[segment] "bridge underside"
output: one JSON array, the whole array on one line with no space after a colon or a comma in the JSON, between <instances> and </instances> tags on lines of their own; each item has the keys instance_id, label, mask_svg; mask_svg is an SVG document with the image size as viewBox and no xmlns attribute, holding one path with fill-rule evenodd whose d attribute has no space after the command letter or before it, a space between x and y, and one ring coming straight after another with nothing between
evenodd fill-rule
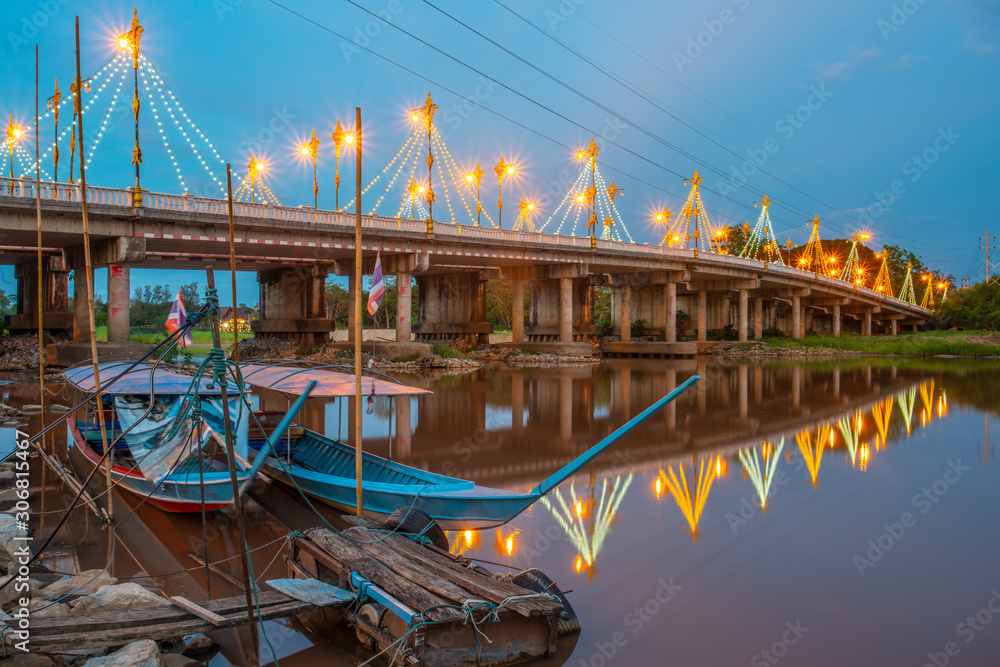
<instances>
[{"instance_id":1,"label":"bridge underside","mask_svg":"<svg viewBox=\"0 0 1000 667\"><path fill-rule=\"evenodd\" d=\"M611 326L624 343L631 343L632 331L670 343L687 334L706 342L711 332L731 328L742 341L776 329L796 338L811 333L838 335L842 331L897 333L900 326L917 326L930 314L924 309L836 280L795 269L735 257L600 240L592 250L588 238L441 224L428 234L426 222L363 216L365 275L370 275L376 251L381 250L384 274L396 276L400 289L396 326L397 343L409 343L414 334L426 339L454 339L480 345L493 329L486 320L485 281L498 277L512 281L512 304L528 303L527 310L511 306L512 345L558 345L575 353L589 347L601 331L594 321L594 285L605 284L612 288ZM237 203L235 226L236 269L259 273L262 317L253 327L257 335L292 339L306 347L327 342L334 327L325 310L325 281L329 272L353 277L354 218L351 214ZM146 193L143 208L132 208L131 191L94 188L89 207L93 267L109 267L109 340L128 340L130 267L197 270L207 265L229 266L228 220L222 200ZM88 338L84 281L74 280L74 309L69 312L67 272L83 268L80 206L71 189L42 184L43 326L48 332L72 331L75 341ZM37 328L36 217L33 184L18 182L14 196L0 196L0 263L17 264L18 313L8 318L8 327L16 333ZM408 288L415 276L418 290L417 322L411 327L412 297Z\"/></svg>"}]
</instances>

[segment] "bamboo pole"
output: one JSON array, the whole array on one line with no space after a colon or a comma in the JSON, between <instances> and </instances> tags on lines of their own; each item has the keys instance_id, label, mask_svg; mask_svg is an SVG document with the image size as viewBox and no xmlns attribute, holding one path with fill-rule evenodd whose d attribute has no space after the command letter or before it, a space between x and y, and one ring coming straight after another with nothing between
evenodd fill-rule
<instances>
[{"instance_id":1,"label":"bamboo pole","mask_svg":"<svg viewBox=\"0 0 1000 667\"><path fill-rule=\"evenodd\" d=\"M232 295L233 339L234 344L233 353L233 360L239 364L238 342L239 344L238 331L236 324L237 316L236 317L237 298L235 252L234 222L233 199L231 177L231 165L227 162L228 217L229 229L230 261L232 284Z\"/></svg>"},{"instance_id":2,"label":"bamboo pole","mask_svg":"<svg viewBox=\"0 0 1000 667\"><path fill-rule=\"evenodd\" d=\"M36 43L35 52L35 147L36 169L35 188L37 228L37 298L38 340L39 366L39 380L42 429L44 429L45 401L44 368L45 364L44 351L43 310L44 288L43 284L42 253L42 232L40 190L40 155L39 122L39 76L38 47Z\"/></svg>"},{"instance_id":3,"label":"bamboo pole","mask_svg":"<svg viewBox=\"0 0 1000 667\"><path fill-rule=\"evenodd\" d=\"M237 478L235 444L230 413L226 378L224 373L219 380L223 411L226 444L229 461L229 469L236 515L241 559L249 626L251 637L252 652L249 663L253 667L259 665L259 641L253 601L253 589L249 567L244 519L244 507ZM221 349L220 318L218 308L211 311L211 322L214 347ZM206 268L209 291L215 291L214 269L210 266Z\"/></svg>"},{"instance_id":4,"label":"bamboo pole","mask_svg":"<svg viewBox=\"0 0 1000 667\"><path fill-rule=\"evenodd\" d=\"M362 327L361 290L362 284L362 228L361 224L362 138L361 108L357 107L356 112L356 177L355 216L355 285L354 304L355 364L356 393L355 410L356 488L356 514L360 517L363 513L363 493L362 470L363 455L362 444L362 379L361 375Z\"/></svg>"},{"instance_id":5,"label":"bamboo pole","mask_svg":"<svg viewBox=\"0 0 1000 667\"><path fill-rule=\"evenodd\" d=\"M85 171L85 158L82 110L82 99L80 55L79 16L75 20L76 60L76 77L77 93L74 99L76 109L79 145L81 204L85 273L87 284L88 312L92 361L94 373L94 392L100 392L101 387L96 339L93 273L91 259ZM112 482L111 475L112 461L108 451L108 443L102 399L99 397L96 403L99 427L101 435L102 449L106 464L106 484L109 491L107 495L108 515L113 519L113 499L111 491Z\"/></svg>"}]
</instances>

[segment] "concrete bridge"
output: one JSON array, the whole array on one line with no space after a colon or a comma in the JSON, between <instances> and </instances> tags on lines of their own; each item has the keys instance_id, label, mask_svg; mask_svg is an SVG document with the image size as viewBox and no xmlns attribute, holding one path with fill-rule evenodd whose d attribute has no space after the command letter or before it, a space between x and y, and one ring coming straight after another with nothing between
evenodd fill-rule
<instances>
[{"instance_id":1,"label":"concrete bridge","mask_svg":"<svg viewBox=\"0 0 1000 667\"><path fill-rule=\"evenodd\" d=\"M628 356L693 356L697 344L677 342L678 336L697 332L697 341L706 342L708 331L732 326L741 341L762 337L764 330L777 329L797 338L814 331L837 336L843 330L896 334L901 324L915 327L928 317L930 311L840 280L789 267L738 257L656 246L579 237L376 216L362 216L366 275L372 272L376 249L382 251L383 273L396 276L400 287L395 330L398 350L413 339L460 339L473 344L483 343L494 327L485 319L484 285L491 278L511 279L514 303L521 303L526 289L530 294L527 320L520 308L513 308L513 344L565 354L589 354L600 329L593 323L594 285L611 286L614 328L622 342L604 343L605 354ZM325 311L325 282L330 273L349 276L353 296L355 216L350 212L234 202L236 269L258 272L261 316L252 326L257 336L290 338L307 347L327 342L335 326ZM142 192L142 208L134 208L132 189L87 187L93 265L108 267L109 342L128 342L129 268L194 269L213 263L229 268L227 202L220 199ZM41 197L45 330L72 330L74 341L89 340L84 281L75 281L75 313L68 312L68 272L83 267L80 189L75 185L42 182ZM0 262L17 265L18 311L7 324L12 331L36 330L36 187L32 180L0 179ZM630 323L644 320L644 334L657 336L661 343L632 342ZM409 288L414 277L419 291L417 323L411 326L412 298ZM678 312L688 314L686 325L678 328Z\"/></svg>"}]
</instances>

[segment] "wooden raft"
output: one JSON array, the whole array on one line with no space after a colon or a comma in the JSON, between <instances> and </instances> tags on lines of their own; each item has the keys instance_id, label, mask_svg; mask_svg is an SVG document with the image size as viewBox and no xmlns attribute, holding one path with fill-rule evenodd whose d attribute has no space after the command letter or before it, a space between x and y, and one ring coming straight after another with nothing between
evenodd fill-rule
<instances>
[{"instance_id":1,"label":"wooden raft","mask_svg":"<svg viewBox=\"0 0 1000 667\"><path fill-rule=\"evenodd\" d=\"M172 606L70 615L59 617L30 619L30 645L33 652L58 652L70 650L119 646L141 639L157 640L247 625L246 598L241 596L194 603L182 597L171 598ZM344 591L338 602L319 603L302 601L277 591L265 591L258 594L260 618L267 620L289 617L331 606L346 604L355 598Z\"/></svg>"},{"instance_id":2,"label":"wooden raft","mask_svg":"<svg viewBox=\"0 0 1000 667\"><path fill-rule=\"evenodd\" d=\"M559 601L493 576L487 571L435 547L420 545L405 537L388 533L380 524L363 517L343 517L356 526L340 533L320 528L306 531L306 538L295 541L289 560L292 570L305 577L316 577L351 591L353 575L360 575L418 615L409 621L390 604L374 613L357 613L339 617L358 629L360 639L380 650L402 639L404 661L410 664L465 664L500 665L555 654L560 614L564 608Z\"/></svg>"}]
</instances>

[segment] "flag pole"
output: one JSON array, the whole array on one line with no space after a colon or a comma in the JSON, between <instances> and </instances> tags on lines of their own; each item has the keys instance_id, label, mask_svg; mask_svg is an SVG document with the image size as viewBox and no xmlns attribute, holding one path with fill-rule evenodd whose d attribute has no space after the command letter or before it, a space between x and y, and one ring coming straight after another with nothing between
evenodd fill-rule
<instances>
[{"instance_id":1,"label":"flag pole","mask_svg":"<svg viewBox=\"0 0 1000 667\"><path fill-rule=\"evenodd\" d=\"M355 211L355 279L354 312L356 400L355 404L356 494L356 514L360 517L363 513L363 494L362 471L363 456L362 445L362 380L361 373L362 329L361 293L362 273L362 224L361 220L362 168L362 127L361 110L359 106L356 110L356 182Z\"/></svg>"}]
</instances>

